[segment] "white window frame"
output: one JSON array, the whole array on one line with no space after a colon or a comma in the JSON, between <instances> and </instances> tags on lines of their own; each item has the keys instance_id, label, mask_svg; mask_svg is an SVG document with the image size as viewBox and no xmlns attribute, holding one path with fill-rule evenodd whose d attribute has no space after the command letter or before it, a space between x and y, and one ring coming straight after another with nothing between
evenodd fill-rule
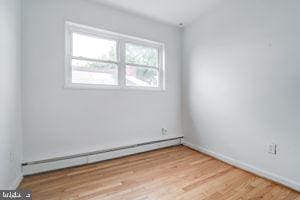
<instances>
[{"instance_id":1,"label":"white window frame","mask_svg":"<svg viewBox=\"0 0 300 200\"><path fill-rule=\"evenodd\" d=\"M65 88L78 89L117 89L140 90L161 91L165 91L165 55L164 44L162 43L139 38L109 31L79 24L67 21L65 25ZM118 85L87 84L76 83L72 83L72 67L71 63L72 59L77 58L72 56L72 35L74 32L76 33L107 39L115 40L117 43L117 61L108 61L96 59L92 59L80 58L80 60L93 61L107 63L112 63L118 65ZM125 47L126 43L131 43L137 45L139 45L156 48L158 51L158 65L156 69L158 69L159 75L158 79L159 79L158 87L127 86L126 85L126 70ZM143 67L152 68L149 66L133 64L128 64L137 67Z\"/></svg>"}]
</instances>

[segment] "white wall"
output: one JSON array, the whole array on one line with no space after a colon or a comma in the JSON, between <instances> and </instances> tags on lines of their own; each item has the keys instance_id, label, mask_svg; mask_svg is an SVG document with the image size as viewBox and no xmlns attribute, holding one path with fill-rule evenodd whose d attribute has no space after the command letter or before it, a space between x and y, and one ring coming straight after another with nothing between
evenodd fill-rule
<instances>
[{"instance_id":1,"label":"white wall","mask_svg":"<svg viewBox=\"0 0 300 200\"><path fill-rule=\"evenodd\" d=\"M264 170L300 190L300 144L300 66L300 25L299 0L228 0L212 11L202 16L184 29L183 36L184 51L183 82L184 128L185 140L189 143L201 148L255 167L260 170ZM267 145L272 142L277 143L279 148L278 155L274 156L267 153Z\"/></svg>"},{"instance_id":2,"label":"white wall","mask_svg":"<svg viewBox=\"0 0 300 200\"><path fill-rule=\"evenodd\" d=\"M20 64L20 56L21 44L20 40L21 36L20 32L21 24L20 25L21 19L20 17L21 13L20 0L0 0L0 189L15 189L21 177L21 164L22 156L21 149L22 151L21 118L20 77L21 79L20 73L21 69Z\"/></svg>"},{"instance_id":3,"label":"white wall","mask_svg":"<svg viewBox=\"0 0 300 200\"><path fill-rule=\"evenodd\" d=\"M84 0L26 0L23 6L23 55L24 71L23 75L24 131L24 162L96 150L109 147L161 138L161 128L164 127L168 129L169 136L181 134L180 69L180 32L177 28L161 24L118 11ZM78 90L64 89L64 24L66 20L82 24L165 43L166 47L166 92L106 90Z\"/></svg>"}]
</instances>

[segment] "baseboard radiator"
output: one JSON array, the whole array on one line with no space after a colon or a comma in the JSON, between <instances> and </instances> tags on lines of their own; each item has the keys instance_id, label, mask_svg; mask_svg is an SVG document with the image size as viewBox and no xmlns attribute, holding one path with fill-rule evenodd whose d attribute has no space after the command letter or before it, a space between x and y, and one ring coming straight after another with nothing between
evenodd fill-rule
<instances>
[{"instance_id":1,"label":"baseboard radiator","mask_svg":"<svg viewBox=\"0 0 300 200\"><path fill-rule=\"evenodd\" d=\"M67 156L48 159L25 163L22 164L22 170L24 175L30 175L50 171L87 164L94 163L115 158L126 156L139 153L153 150L173 146L180 145L182 141L183 137L176 137L172 138L142 143L125 146L97 151L80 154Z\"/></svg>"}]
</instances>

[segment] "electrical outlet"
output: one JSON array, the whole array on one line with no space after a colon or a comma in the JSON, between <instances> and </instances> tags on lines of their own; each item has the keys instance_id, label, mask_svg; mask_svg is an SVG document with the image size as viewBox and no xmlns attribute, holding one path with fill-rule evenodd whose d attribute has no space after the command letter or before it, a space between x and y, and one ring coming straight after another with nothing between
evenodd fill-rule
<instances>
[{"instance_id":1,"label":"electrical outlet","mask_svg":"<svg viewBox=\"0 0 300 200\"><path fill-rule=\"evenodd\" d=\"M273 143L271 143L270 145L269 143L268 149L268 153L271 154L276 155L277 153L277 144Z\"/></svg>"},{"instance_id":2,"label":"electrical outlet","mask_svg":"<svg viewBox=\"0 0 300 200\"><path fill-rule=\"evenodd\" d=\"M167 135L167 129L163 128L161 130L162 135Z\"/></svg>"}]
</instances>

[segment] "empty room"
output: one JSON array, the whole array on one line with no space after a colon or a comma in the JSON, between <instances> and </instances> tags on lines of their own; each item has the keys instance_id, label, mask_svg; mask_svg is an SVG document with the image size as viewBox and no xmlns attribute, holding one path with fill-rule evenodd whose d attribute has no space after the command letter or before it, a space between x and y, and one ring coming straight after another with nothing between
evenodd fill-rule
<instances>
[{"instance_id":1,"label":"empty room","mask_svg":"<svg viewBox=\"0 0 300 200\"><path fill-rule=\"evenodd\" d=\"M300 200L300 0L0 0L0 186L0 200L18 199L31 200L277 200Z\"/></svg>"}]
</instances>

